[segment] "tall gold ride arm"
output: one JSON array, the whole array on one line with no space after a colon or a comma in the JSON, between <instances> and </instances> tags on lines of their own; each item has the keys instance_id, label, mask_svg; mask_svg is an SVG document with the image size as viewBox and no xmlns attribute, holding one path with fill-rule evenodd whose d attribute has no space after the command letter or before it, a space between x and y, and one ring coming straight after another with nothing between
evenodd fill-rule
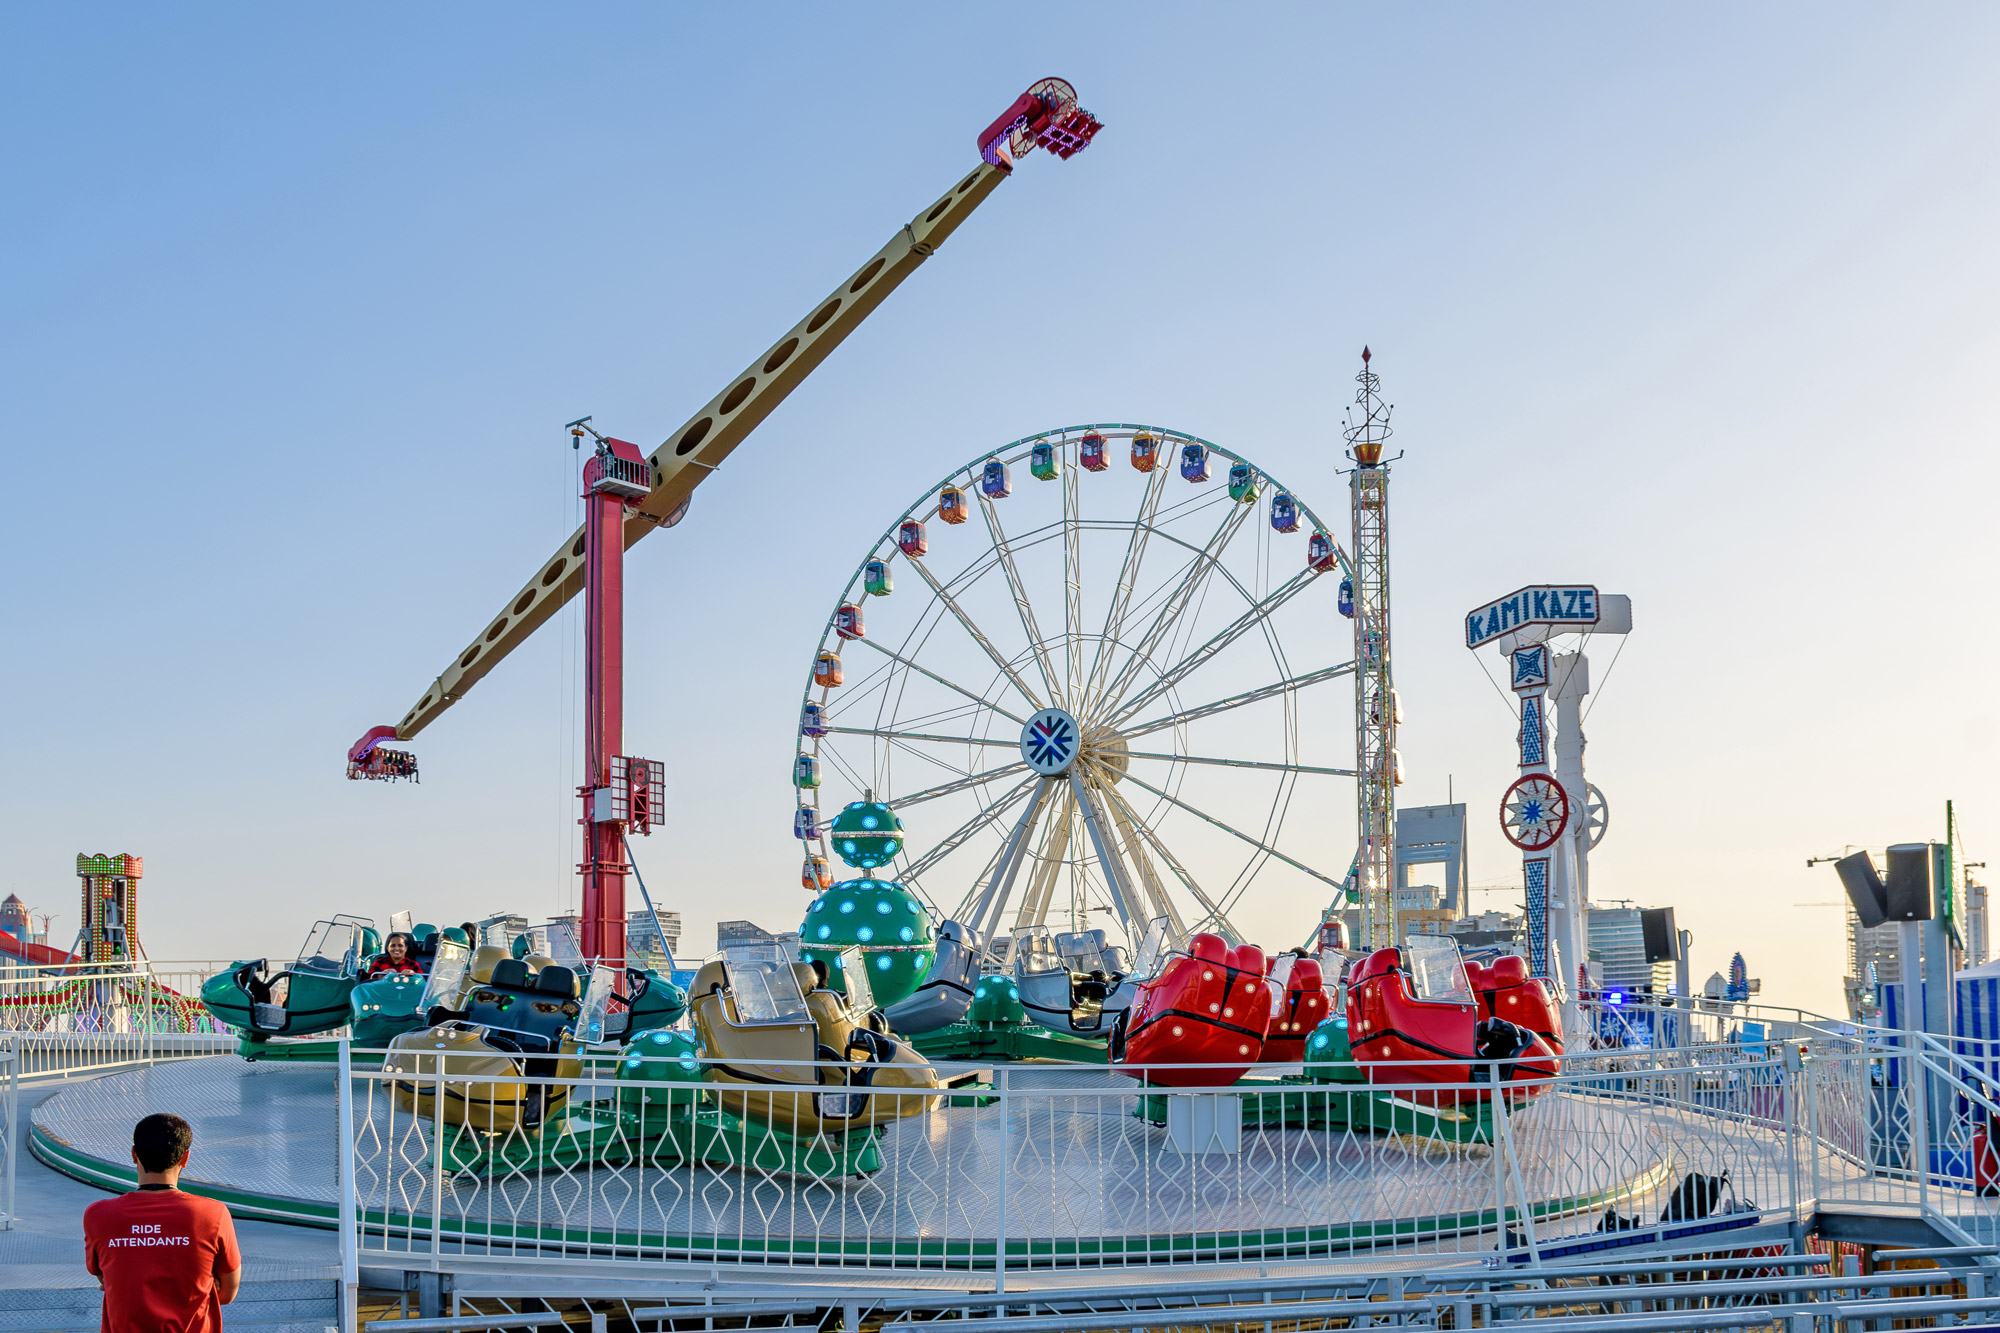
<instances>
[{"instance_id":1,"label":"tall gold ride arm","mask_svg":"<svg viewBox=\"0 0 2000 1333\"><path fill-rule=\"evenodd\" d=\"M1010 172L984 162L913 220L651 454L654 488L625 523L624 544L627 549L655 528L675 523L695 489L779 403L959 226ZM395 727L397 740L411 740L583 588L584 538L580 527L437 679Z\"/></svg>"}]
</instances>

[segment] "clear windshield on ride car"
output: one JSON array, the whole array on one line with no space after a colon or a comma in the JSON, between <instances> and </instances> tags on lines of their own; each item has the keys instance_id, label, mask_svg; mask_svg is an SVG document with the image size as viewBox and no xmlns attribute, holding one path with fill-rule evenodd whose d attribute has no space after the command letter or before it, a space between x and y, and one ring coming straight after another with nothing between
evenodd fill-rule
<instances>
[{"instance_id":1,"label":"clear windshield on ride car","mask_svg":"<svg viewBox=\"0 0 2000 1333\"><path fill-rule=\"evenodd\" d=\"M1066 972L1068 967L1057 951L1053 936L1046 926L1033 926L1016 931L1014 957L1024 974Z\"/></svg>"},{"instance_id":2,"label":"clear windshield on ride car","mask_svg":"<svg viewBox=\"0 0 2000 1333\"><path fill-rule=\"evenodd\" d=\"M1133 979L1143 981L1157 975L1174 943L1169 918L1161 916L1152 919L1133 959L1130 975Z\"/></svg>"},{"instance_id":3,"label":"clear windshield on ride car","mask_svg":"<svg viewBox=\"0 0 2000 1333\"><path fill-rule=\"evenodd\" d=\"M426 1013L433 1007L456 1008L459 990L469 963L469 950L455 941L440 939L426 979L424 994L418 1012Z\"/></svg>"},{"instance_id":4,"label":"clear windshield on ride car","mask_svg":"<svg viewBox=\"0 0 2000 1333\"><path fill-rule=\"evenodd\" d=\"M1470 1004L1476 1002L1456 942L1444 936L1411 933L1406 940L1405 947L1414 998L1426 1002Z\"/></svg>"},{"instance_id":5,"label":"clear windshield on ride car","mask_svg":"<svg viewBox=\"0 0 2000 1333\"><path fill-rule=\"evenodd\" d=\"M868 960L858 947L851 946L841 951L839 970L845 990L846 1006L851 1016L858 1022L876 1007L872 992L872 982L868 972Z\"/></svg>"},{"instance_id":6,"label":"clear windshield on ride car","mask_svg":"<svg viewBox=\"0 0 2000 1333\"><path fill-rule=\"evenodd\" d=\"M372 922L349 916L338 916L318 922L313 927L294 964L294 970L334 975L355 972L359 962L357 955L363 928L372 929Z\"/></svg>"},{"instance_id":7,"label":"clear windshield on ride car","mask_svg":"<svg viewBox=\"0 0 2000 1333\"><path fill-rule=\"evenodd\" d=\"M723 950L724 963L739 1022L746 1024L811 1022L792 963L776 943L732 944Z\"/></svg>"},{"instance_id":8,"label":"clear windshield on ride car","mask_svg":"<svg viewBox=\"0 0 2000 1333\"><path fill-rule=\"evenodd\" d=\"M588 1046L605 1041L605 1027L610 1003L618 977L618 970L612 966L601 965L592 969L579 1014L573 1031L578 1041Z\"/></svg>"}]
</instances>

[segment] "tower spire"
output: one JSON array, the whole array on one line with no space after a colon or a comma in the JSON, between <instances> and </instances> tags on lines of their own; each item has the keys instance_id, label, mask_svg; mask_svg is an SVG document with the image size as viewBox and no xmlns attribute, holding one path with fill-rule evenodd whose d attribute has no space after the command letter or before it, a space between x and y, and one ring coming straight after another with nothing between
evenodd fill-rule
<instances>
[{"instance_id":1,"label":"tower spire","mask_svg":"<svg viewBox=\"0 0 2000 1333\"><path fill-rule=\"evenodd\" d=\"M1364 345L1355 401L1347 412L1344 434L1355 467L1350 476L1352 502L1353 620L1356 685L1357 828L1356 889L1360 908L1359 944L1369 950L1393 945L1396 842L1394 788L1402 779L1396 743L1398 705L1391 673L1388 490L1389 471L1381 455L1392 432L1389 421L1393 406L1381 400L1379 377L1371 370L1372 352Z\"/></svg>"}]
</instances>

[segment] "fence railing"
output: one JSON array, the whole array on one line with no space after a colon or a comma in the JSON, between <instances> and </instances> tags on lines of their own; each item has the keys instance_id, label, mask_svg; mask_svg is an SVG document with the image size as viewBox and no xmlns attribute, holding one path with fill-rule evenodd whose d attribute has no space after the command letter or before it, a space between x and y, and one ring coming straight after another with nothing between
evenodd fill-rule
<instances>
[{"instance_id":1,"label":"fence railing","mask_svg":"<svg viewBox=\"0 0 2000 1333\"><path fill-rule=\"evenodd\" d=\"M363 1264L526 1259L736 1261L809 1268L1021 1271L1410 1253L1492 1253L1497 1243L1532 1250L1605 1229L1643 1231L1793 1218L1806 1203L1800 1065L1775 1058L1726 1071L1678 1065L1609 1072L1586 1061L1538 1083L1438 1085L1419 1066L1380 1084L1284 1083L1223 1089L1150 1087L1099 1068L997 1067L990 1083L933 1094L850 1086L851 1064L757 1065L758 1084L718 1061L674 1060L686 1082L648 1080L640 1068L608 1062L578 1078L427 1068L397 1074L357 1071L341 1084L356 1209L351 1245ZM438 1104L468 1123L438 1125L428 1114Z\"/></svg>"},{"instance_id":2,"label":"fence railing","mask_svg":"<svg viewBox=\"0 0 2000 1333\"><path fill-rule=\"evenodd\" d=\"M0 1033L0 1137L5 1141L0 1141L0 1230L12 1230L17 1217L16 1191L20 1132L20 1060L8 1037Z\"/></svg>"},{"instance_id":3,"label":"fence railing","mask_svg":"<svg viewBox=\"0 0 2000 1333\"><path fill-rule=\"evenodd\" d=\"M180 1058L226 1052L235 1048L235 1034L206 1011L199 999L201 983L230 964L200 961L106 965L15 966L0 973L0 1032L10 1037L19 1078L31 1081L99 1073Z\"/></svg>"}]
</instances>

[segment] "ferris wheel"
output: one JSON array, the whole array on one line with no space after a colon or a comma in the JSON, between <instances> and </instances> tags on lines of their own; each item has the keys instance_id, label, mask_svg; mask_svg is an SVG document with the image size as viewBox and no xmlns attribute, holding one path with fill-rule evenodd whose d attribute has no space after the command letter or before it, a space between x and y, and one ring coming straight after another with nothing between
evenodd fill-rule
<instances>
[{"instance_id":1,"label":"ferris wheel","mask_svg":"<svg viewBox=\"0 0 2000 1333\"><path fill-rule=\"evenodd\" d=\"M889 872L1001 959L1014 931L1038 925L1071 932L1114 927L1132 946L1160 916L1178 938L1203 929L1241 940L1236 921L1253 892L1303 896L1314 913L1339 889L1350 851L1324 817L1327 800L1349 804L1351 770L1301 760L1300 728L1316 707L1344 720L1353 704L1329 683L1352 674L1352 662L1304 667L1289 657L1281 629L1323 661L1351 641L1333 606L1350 611L1347 556L1305 502L1242 456L1183 432L1109 423L1048 431L972 459L908 505L861 559L822 632L802 706L794 774L807 889L830 885L828 824L853 801L881 801L896 811L908 838Z\"/></svg>"}]
</instances>

